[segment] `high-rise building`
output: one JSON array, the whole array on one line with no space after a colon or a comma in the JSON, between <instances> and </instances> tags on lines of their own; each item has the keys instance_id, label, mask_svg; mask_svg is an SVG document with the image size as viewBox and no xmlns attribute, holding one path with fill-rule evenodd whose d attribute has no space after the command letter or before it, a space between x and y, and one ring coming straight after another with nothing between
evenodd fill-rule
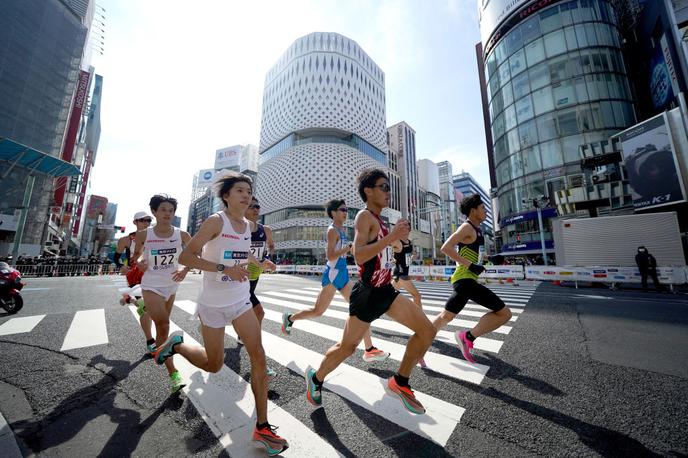
<instances>
[{"instance_id":1,"label":"high-rise building","mask_svg":"<svg viewBox=\"0 0 688 458\"><path fill-rule=\"evenodd\" d=\"M431 239L431 244L430 248L421 252L421 258L428 258L437 259L439 251L443 242L442 238L444 209L440 193L439 170L437 164L428 159L422 159L417 161L416 167L418 176L419 198L419 216L421 231L424 232L427 223L427 231L430 235Z\"/></svg>"},{"instance_id":2,"label":"high-rise building","mask_svg":"<svg viewBox=\"0 0 688 458\"><path fill-rule=\"evenodd\" d=\"M92 15L88 11L93 5L87 0L65 2L56 0L46 1L28 0L22 1L4 2L0 16L0 102L0 136L55 157L62 156L65 132L71 112L73 97L79 81L79 71ZM46 236L54 186L53 179L42 176L36 176L27 220L22 239L22 251L29 255L42 254L43 241ZM28 169L16 167L7 176L3 176L0 200L0 214L11 214L21 205ZM14 231L0 231L0 245L5 246L14 238Z\"/></svg>"},{"instance_id":3,"label":"high-rise building","mask_svg":"<svg viewBox=\"0 0 688 458\"><path fill-rule=\"evenodd\" d=\"M453 178L452 165L447 160L437 163L439 175L440 198L442 199L443 213L442 237L445 241L456 230L459 220L453 184Z\"/></svg>"},{"instance_id":4,"label":"high-rise building","mask_svg":"<svg viewBox=\"0 0 688 458\"><path fill-rule=\"evenodd\" d=\"M460 202L463 198L473 194L479 194L481 197L487 212L487 220L483 223L489 232L493 232L493 223L492 202L490 197L484 189L469 172L463 172L453 176L453 184L455 191L457 206L460 205Z\"/></svg>"},{"instance_id":5,"label":"high-rise building","mask_svg":"<svg viewBox=\"0 0 688 458\"><path fill-rule=\"evenodd\" d=\"M390 156L394 156L397 161L397 173L400 179L399 190L399 194L400 210L403 217L408 219L410 223L412 231L419 231L419 226L418 205L419 205L418 182L418 177L416 165L415 132L407 123L403 121L392 126L387 129L387 135L389 152Z\"/></svg>"},{"instance_id":6,"label":"high-rise building","mask_svg":"<svg viewBox=\"0 0 688 458\"><path fill-rule=\"evenodd\" d=\"M476 48L481 85L491 186L497 196L502 252L506 254L539 254L542 249L534 204L547 207L543 210L546 251L553 251L550 218L557 216L556 197L572 188L584 188L587 179L581 163L586 156L585 145L594 145L589 151L607 152L607 138L635 122L633 101L622 53L618 18L612 3L605 0L553 1L519 0L479 2L481 41ZM610 205L613 196L622 206L627 192L620 179L615 187L610 184L605 190L592 190L598 200L605 196ZM582 203L574 207L560 206L576 212L585 207ZM588 205L596 205L594 198L589 197Z\"/></svg>"},{"instance_id":7,"label":"high-rise building","mask_svg":"<svg viewBox=\"0 0 688 458\"><path fill-rule=\"evenodd\" d=\"M356 42L336 33L311 33L295 41L266 75L263 102L257 195L260 200L264 222L272 227L278 255L306 261L324 260L325 230L330 221L323 209L323 203L334 198L343 198L350 209L349 233L356 210L364 207L357 190L354 178L365 168L375 167L387 170L388 163L386 138L384 73Z\"/></svg>"}]
</instances>

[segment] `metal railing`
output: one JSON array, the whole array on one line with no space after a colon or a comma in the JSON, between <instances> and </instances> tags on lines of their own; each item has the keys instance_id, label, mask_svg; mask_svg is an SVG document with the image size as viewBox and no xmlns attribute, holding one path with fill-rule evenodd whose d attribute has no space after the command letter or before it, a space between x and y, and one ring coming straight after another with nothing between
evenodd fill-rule
<instances>
[{"instance_id":1,"label":"metal railing","mask_svg":"<svg viewBox=\"0 0 688 458\"><path fill-rule=\"evenodd\" d=\"M33 277L54 277L77 276L112 275L120 272L116 265L112 264L19 264L15 267L21 272L23 278Z\"/></svg>"}]
</instances>

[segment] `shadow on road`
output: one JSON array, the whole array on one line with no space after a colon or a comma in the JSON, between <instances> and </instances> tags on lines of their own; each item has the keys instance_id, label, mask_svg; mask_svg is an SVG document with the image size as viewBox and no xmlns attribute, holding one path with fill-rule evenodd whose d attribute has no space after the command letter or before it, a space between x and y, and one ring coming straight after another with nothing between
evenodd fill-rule
<instances>
[{"instance_id":1,"label":"shadow on road","mask_svg":"<svg viewBox=\"0 0 688 458\"><path fill-rule=\"evenodd\" d=\"M172 395L150 415L142 421L140 412L130 409L124 409L116 406L116 397L118 393L115 388L122 377L129 373L140 364L150 358L146 355L133 363L123 360L110 360L101 355L96 355L86 366L97 370L95 364L102 364L111 367L100 380L71 394L39 421L20 421L11 425L17 435L35 452L51 449L71 440L92 421L106 414L117 427L102 448L98 456L129 456L135 451L142 436L165 410L178 410L184 402L178 394Z\"/></svg>"},{"instance_id":2,"label":"shadow on road","mask_svg":"<svg viewBox=\"0 0 688 458\"><path fill-rule=\"evenodd\" d=\"M489 360L490 369L485 377L496 380L512 379L532 390L547 395L560 397L567 395L554 386L542 380L522 374L521 369L506 362L494 355L487 354L483 356Z\"/></svg>"}]
</instances>

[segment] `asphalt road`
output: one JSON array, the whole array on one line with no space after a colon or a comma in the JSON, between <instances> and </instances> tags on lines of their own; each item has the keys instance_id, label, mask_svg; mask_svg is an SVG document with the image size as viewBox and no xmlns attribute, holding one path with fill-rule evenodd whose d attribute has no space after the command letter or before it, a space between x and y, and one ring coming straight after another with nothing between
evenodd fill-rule
<instances>
[{"instance_id":1,"label":"asphalt road","mask_svg":"<svg viewBox=\"0 0 688 458\"><path fill-rule=\"evenodd\" d=\"M281 335L276 319L283 311L306 307L314 302L319 278L272 275L262 277L257 290L268 313L263 325L268 365L279 373L270 385L270 418L292 445L284 456L328 455L361 456L680 456L688 454L688 418L685 399L688 389L688 296L560 287L547 284L490 285L512 308L517 319L481 339L477 368L464 363L448 334L437 338L427 359L430 369L415 369L411 384L428 409L426 416L412 416L382 390L381 382L394 373L408 336L390 321L380 320L372 330L376 346L393 351L390 360L371 364L362 361L360 349L325 385L323 408L314 410L305 399L302 369L315 362L340 336L346 305L336 300L323 318L297 323L289 339ZM226 337L225 369L211 376L187 367L175 357L188 383L182 394L169 395L165 371L144 355L144 341L133 312L117 304L121 277L28 279L24 308L17 316L0 315L0 410L11 427L24 456L264 456L263 450L246 444L252 423L248 356L229 331ZM202 340L197 325L189 313L198 293L200 276L190 274L180 288L170 321L184 330L188 339ZM450 291L447 283L417 283L423 294L426 314L437 314ZM462 329L479 319L480 307L469 307L447 331Z\"/></svg>"}]
</instances>

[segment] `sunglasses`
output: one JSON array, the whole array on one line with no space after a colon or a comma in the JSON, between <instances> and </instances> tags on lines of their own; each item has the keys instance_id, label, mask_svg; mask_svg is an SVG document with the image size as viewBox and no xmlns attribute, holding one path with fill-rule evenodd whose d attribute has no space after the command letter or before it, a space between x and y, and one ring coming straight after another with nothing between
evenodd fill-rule
<instances>
[{"instance_id":1,"label":"sunglasses","mask_svg":"<svg viewBox=\"0 0 688 458\"><path fill-rule=\"evenodd\" d=\"M152 219L148 218L142 218L144 219L140 219L136 220L137 222L146 223L151 223L152 221Z\"/></svg>"},{"instance_id":2,"label":"sunglasses","mask_svg":"<svg viewBox=\"0 0 688 458\"><path fill-rule=\"evenodd\" d=\"M348 208L346 207L340 207L342 208L338 208L337 210L344 213L348 212Z\"/></svg>"},{"instance_id":3,"label":"sunglasses","mask_svg":"<svg viewBox=\"0 0 688 458\"><path fill-rule=\"evenodd\" d=\"M260 210L260 205L250 205L249 208L252 209Z\"/></svg>"},{"instance_id":4,"label":"sunglasses","mask_svg":"<svg viewBox=\"0 0 688 458\"><path fill-rule=\"evenodd\" d=\"M379 188L384 192L389 192L390 190L391 189L389 184L388 183L384 183L382 184L373 186Z\"/></svg>"}]
</instances>

